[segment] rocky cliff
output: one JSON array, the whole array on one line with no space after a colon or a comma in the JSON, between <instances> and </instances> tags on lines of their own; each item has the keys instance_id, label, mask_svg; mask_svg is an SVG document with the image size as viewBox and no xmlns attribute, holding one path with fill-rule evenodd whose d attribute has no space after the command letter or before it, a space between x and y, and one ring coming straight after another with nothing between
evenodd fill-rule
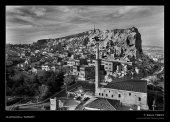
<instances>
[{"instance_id":1,"label":"rocky cliff","mask_svg":"<svg viewBox=\"0 0 170 122\"><path fill-rule=\"evenodd\" d=\"M117 58L128 58L130 59L135 58L135 59L140 57L141 54L143 54L142 49L142 42L141 35L138 30L137 28L133 27L132 28L124 29L114 29L109 31L109 30L104 31L99 34L99 35L101 38L102 42L104 46L104 47L109 48L109 52L114 53Z\"/></svg>"},{"instance_id":2,"label":"rocky cliff","mask_svg":"<svg viewBox=\"0 0 170 122\"><path fill-rule=\"evenodd\" d=\"M87 48L91 48L91 47L95 48L95 43L93 39L91 39L95 36L99 36L101 40L100 45L100 49L104 49L106 54L109 55L113 54L115 58L128 60L133 61L133 60L138 58L143 54L142 49L142 42L141 35L138 30L137 28L133 27L132 28L124 29L117 29L102 31L99 29L91 30L81 33L68 36L59 38L51 39L50 38L47 42L47 46L52 45L54 46L59 44L60 43L67 45L69 48L73 48L73 50L75 50L82 45L86 46Z\"/></svg>"}]
</instances>

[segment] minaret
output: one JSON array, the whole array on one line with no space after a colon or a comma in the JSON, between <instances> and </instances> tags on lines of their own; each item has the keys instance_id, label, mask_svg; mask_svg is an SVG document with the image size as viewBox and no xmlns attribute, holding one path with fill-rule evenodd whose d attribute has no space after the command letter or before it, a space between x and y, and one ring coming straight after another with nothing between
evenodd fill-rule
<instances>
[{"instance_id":1,"label":"minaret","mask_svg":"<svg viewBox=\"0 0 170 122\"><path fill-rule=\"evenodd\" d=\"M99 88L100 80L100 73L99 75L100 70L100 66L99 53L99 37L96 36L92 39L95 39L96 43L96 58L95 71L95 91L96 93L98 86Z\"/></svg>"}]
</instances>

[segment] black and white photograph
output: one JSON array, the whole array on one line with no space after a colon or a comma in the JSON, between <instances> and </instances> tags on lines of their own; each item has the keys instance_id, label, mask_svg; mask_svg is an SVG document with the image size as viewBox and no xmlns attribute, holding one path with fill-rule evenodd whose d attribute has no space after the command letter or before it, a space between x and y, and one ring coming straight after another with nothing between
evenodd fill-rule
<instances>
[{"instance_id":1,"label":"black and white photograph","mask_svg":"<svg viewBox=\"0 0 170 122\"><path fill-rule=\"evenodd\" d=\"M5 110L10 111L96 111L165 111L164 101L164 5L73 5L26 5L18 6L6 5L6 19L6 36L5 59L6 69L5 92Z\"/></svg>"}]
</instances>

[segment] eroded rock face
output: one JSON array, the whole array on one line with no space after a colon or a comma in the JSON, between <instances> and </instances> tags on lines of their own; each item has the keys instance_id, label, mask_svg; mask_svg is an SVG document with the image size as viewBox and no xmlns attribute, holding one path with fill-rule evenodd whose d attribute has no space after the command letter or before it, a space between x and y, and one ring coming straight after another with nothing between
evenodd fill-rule
<instances>
[{"instance_id":1,"label":"eroded rock face","mask_svg":"<svg viewBox=\"0 0 170 122\"><path fill-rule=\"evenodd\" d=\"M110 31L104 31L98 35L100 36L105 47L107 47L113 50L113 53L115 53L117 58L123 58L121 57L127 58L125 57L131 58L135 58L135 59L139 57L143 52L142 51L142 44L141 35L138 30L137 28L133 27L132 28L126 29L114 29Z\"/></svg>"},{"instance_id":2,"label":"eroded rock face","mask_svg":"<svg viewBox=\"0 0 170 122\"><path fill-rule=\"evenodd\" d=\"M108 55L113 54L114 54L115 58L123 58L123 59L132 61L137 58L139 58L142 53L143 55L142 48L142 44L141 35L138 30L137 28L133 27L132 28L124 29L118 29L108 30L102 31L98 29L85 32L68 36L60 38L54 39L53 40L54 44L52 45L56 45L59 42L64 43L70 47L76 48L82 45L89 47L94 47L95 49L95 43L93 39L92 38L97 35L98 36L102 39L101 40L100 46L104 48L107 51L105 51ZM73 50L75 50L74 48ZM51 41L50 42L51 44Z\"/></svg>"}]
</instances>

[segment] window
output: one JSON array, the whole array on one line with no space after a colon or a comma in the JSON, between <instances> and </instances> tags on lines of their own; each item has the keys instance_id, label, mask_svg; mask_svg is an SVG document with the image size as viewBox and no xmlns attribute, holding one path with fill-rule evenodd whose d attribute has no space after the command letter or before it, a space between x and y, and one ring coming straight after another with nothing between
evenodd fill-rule
<instances>
[{"instance_id":1,"label":"window","mask_svg":"<svg viewBox=\"0 0 170 122\"><path fill-rule=\"evenodd\" d=\"M120 93L118 96L121 97Z\"/></svg>"},{"instance_id":2,"label":"window","mask_svg":"<svg viewBox=\"0 0 170 122\"><path fill-rule=\"evenodd\" d=\"M131 96L131 93L129 93L129 96Z\"/></svg>"},{"instance_id":3,"label":"window","mask_svg":"<svg viewBox=\"0 0 170 122\"><path fill-rule=\"evenodd\" d=\"M113 95L112 96L113 98Z\"/></svg>"},{"instance_id":4,"label":"window","mask_svg":"<svg viewBox=\"0 0 170 122\"><path fill-rule=\"evenodd\" d=\"M103 97L103 92L102 95Z\"/></svg>"},{"instance_id":5,"label":"window","mask_svg":"<svg viewBox=\"0 0 170 122\"><path fill-rule=\"evenodd\" d=\"M110 94L110 91L109 92Z\"/></svg>"},{"instance_id":6,"label":"window","mask_svg":"<svg viewBox=\"0 0 170 122\"><path fill-rule=\"evenodd\" d=\"M141 101L141 98L139 96L139 101Z\"/></svg>"},{"instance_id":7,"label":"window","mask_svg":"<svg viewBox=\"0 0 170 122\"><path fill-rule=\"evenodd\" d=\"M100 97L100 92L99 95Z\"/></svg>"},{"instance_id":8,"label":"window","mask_svg":"<svg viewBox=\"0 0 170 122\"><path fill-rule=\"evenodd\" d=\"M106 98L108 96L106 93Z\"/></svg>"}]
</instances>

